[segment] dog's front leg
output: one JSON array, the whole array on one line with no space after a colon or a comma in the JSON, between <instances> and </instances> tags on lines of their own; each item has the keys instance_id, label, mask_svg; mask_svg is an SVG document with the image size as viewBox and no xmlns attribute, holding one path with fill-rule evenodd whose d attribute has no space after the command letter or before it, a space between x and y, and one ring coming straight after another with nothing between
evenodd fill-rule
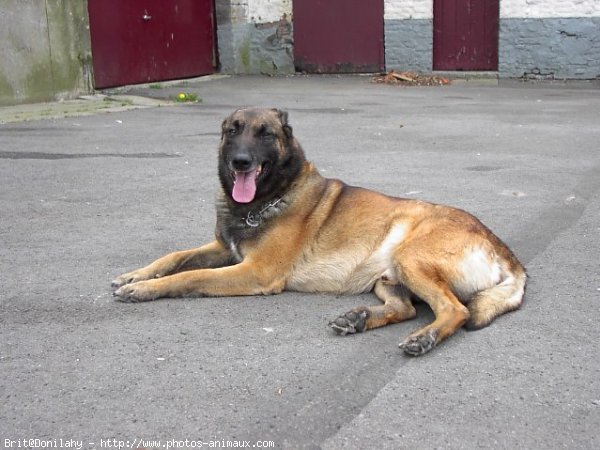
<instances>
[{"instance_id":1,"label":"dog's front leg","mask_svg":"<svg viewBox=\"0 0 600 450\"><path fill-rule=\"evenodd\" d=\"M225 266L233 263L231 251L218 241L217 240L198 248L189 250L174 252L162 257L145 267L121 275L112 281L112 288L117 289L124 285L166 276L182 271L203 268L209 268Z\"/></svg>"},{"instance_id":2,"label":"dog's front leg","mask_svg":"<svg viewBox=\"0 0 600 450\"><path fill-rule=\"evenodd\" d=\"M164 297L236 296L280 293L285 287L285 278L275 268L259 268L248 260L236 265L213 269L202 269L183 272L168 276L124 285L113 293L122 301L129 302L146 301Z\"/></svg>"}]
</instances>

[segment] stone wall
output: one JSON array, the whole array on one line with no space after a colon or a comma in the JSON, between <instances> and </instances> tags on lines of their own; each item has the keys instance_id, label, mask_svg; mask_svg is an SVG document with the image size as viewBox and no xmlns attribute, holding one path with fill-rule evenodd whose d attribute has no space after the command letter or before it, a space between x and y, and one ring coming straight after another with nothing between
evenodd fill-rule
<instances>
[{"instance_id":1,"label":"stone wall","mask_svg":"<svg viewBox=\"0 0 600 450\"><path fill-rule=\"evenodd\" d=\"M221 72L236 74L285 74L294 72L293 50L292 7L292 0L216 0L218 50Z\"/></svg>"},{"instance_id":2,"label":"stone wall","mask_svg":"<svg viewBox=\"0 0 600 450\"><path fill-rule=\"evenodd\" d=\"M91 48L89 34L89 24L86 1L78 0L0 0L0 105L52 100L71 97L92 90L91 75Z\"/></svg>"},{"instance_id":3,"label":"stone wall","mask_svg":"<svg viewBox=\"0 0 600 450\"><path fill-rule=\"evenodd\" d=\"M433 0L410 0L406 1L396 0L385 0L384 8L385 58L386 69L409 70L420 72L428 72L432 71L433 49Z\"/></svg>"},{"instance_id":4,"label":"stone wall","mask_svg":"<svg viewBox=\"0 0 600 450\"><path fill-rule=\"evenodd\" d=\"M600 78L600 2L596 0L501 0L499 42L499 76L504 77L520 77L542 79L589 79Z\"/></svg>"}]
</instances>

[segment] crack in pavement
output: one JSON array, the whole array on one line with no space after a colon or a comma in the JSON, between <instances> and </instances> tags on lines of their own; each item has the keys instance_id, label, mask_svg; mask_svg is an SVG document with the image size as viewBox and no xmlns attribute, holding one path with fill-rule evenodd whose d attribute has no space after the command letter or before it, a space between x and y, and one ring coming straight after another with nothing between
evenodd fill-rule
<instances>
[{"instance_id":1,"label":"crack in pavement","mask_svg":"<svg viewBox=\"0 0 600 450\"><path fill-rule=\"evenodd\" d=\"M143 159L164 158L177 158L183 156L180 154L156 153L103 153L75 154L55 153L33 152L10 152L5 151L0 153L0 159L29 159L48 160L71 159L96 158L104 158L108 157L121 158L139 158Z\"/></svg>"}]
</instances>

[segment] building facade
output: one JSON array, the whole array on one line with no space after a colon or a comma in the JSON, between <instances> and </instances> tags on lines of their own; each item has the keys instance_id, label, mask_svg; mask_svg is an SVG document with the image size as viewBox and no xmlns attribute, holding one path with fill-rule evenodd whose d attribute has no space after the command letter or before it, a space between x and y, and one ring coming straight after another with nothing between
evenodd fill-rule
<instances>
[{"instance_id":1,"label":"building facade","mask_svg":"<svg viewBox=\"0 0 600 450\"><path fill-rule=\"evenodd\" d=\"M195 21L189 12L201 2L211 13L211 18L201 18L210 28L210 70L228 74L258 74L281 75L298 71L317 72L350 72L392 70L426 72L437 71L490 71L501 77L520 77L542 79L600 79L600 0L212 0L165 0L159 4L163 12L170 8L175 10L168 35L172 42L185 21L187 26ZM141 30L133 38L145 43L156 34L152 27L158 14L152 15L151 2L136 0L0 0L0 104L68 98L98 86L93 34L90 28L91 3L104 6L119 22L138 5L131 20ZM183 58L194 58L194 52L183 52ZM366 55L354 50L364 47ZM104 69L112 71L109 60ZM161 81L148 76L146 81Z\"/></svg>"},{"instance_id":2,"label":"building facade","mask_svg":"<svg viewBox=\"0 0 600 450\"><path fill-rule=\"evenodd\" d=\"M600 0L499 0L498 56L497 71L500 77L533 77L556 79L600 79ZM386 68L391 69L407 69L427 72L433 70L434 28L434 0L385 0L385 42ZM451 0L447 3L459 3Z\"/></svg>"},{"instance_id":3,"label":"building facade","mask_svg":"<svg viewBox=\"0 0 600 450\"><path fill-rule=\"evenodd\" d=\"M496 0L497 33L495 37L497 55L495 67L487 70L497 72L499 77L519 77L545 79L600 79L600 0ZM294 57L294 0L216 0L219 50L222 71L228 73L293 73L297 66ZM386 70L406 70L428 72L436 70L434 62L434 33L435 15L440 10L439 6L473 9L482 4L495 3L488 0L381 0L384 4L384 32L383 41ZM346 0L343 7L353 9L358 1L372 2L377 0Z\"/></svg>"}]
</instances>

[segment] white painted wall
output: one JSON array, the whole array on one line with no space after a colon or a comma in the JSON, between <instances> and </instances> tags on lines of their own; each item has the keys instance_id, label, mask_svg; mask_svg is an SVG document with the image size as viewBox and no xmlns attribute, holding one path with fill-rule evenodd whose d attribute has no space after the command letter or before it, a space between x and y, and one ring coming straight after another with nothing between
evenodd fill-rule
<instances>
[{"instance_id":1,"label":"white painted wall","mask_svg":"<svg viewBox=\"0 0 600 450\"><path fill-rule=\"evenodd\" d=\"M384 7L384 16L385 20L395 20L418 19L433 19L433 0L385 0Z\"/></svg>"},{"instance_id":2,"label":"white painted wall","mask_svg":"<svg viewBox=\"0 0 600 450\"><path fill-rule=\"evenodd\" d=\"M285 13L289 21L292 14L292 0L247 0L247 21L250 23L270 23L279 21ZM299 2L303 0L295 0Z\"/></svg>"},{"instance_id":3,"label":"white painted wall","mask_svg":"<svg viewBox=\"0 0 600 450\"><path fill-rule=\"evenodd\" d=\"M500 18L541 18L596 17L600 16L600 0L500 0ZM428 19L433 19L433 0L385 0L385 20ZM256 1L267 1L265 0L252 0Z\"/></svg>"},{"instance_id":4,"label":"white painted wall","mask_svg":"<svg viewBox=\"0 0 600 450\"><path fill-rule=\"evenodd\" d=\"M558 18L581 17L595 17L600 16L600 0L500 0L500 18Z\"/></svg>"}]
</instances>

